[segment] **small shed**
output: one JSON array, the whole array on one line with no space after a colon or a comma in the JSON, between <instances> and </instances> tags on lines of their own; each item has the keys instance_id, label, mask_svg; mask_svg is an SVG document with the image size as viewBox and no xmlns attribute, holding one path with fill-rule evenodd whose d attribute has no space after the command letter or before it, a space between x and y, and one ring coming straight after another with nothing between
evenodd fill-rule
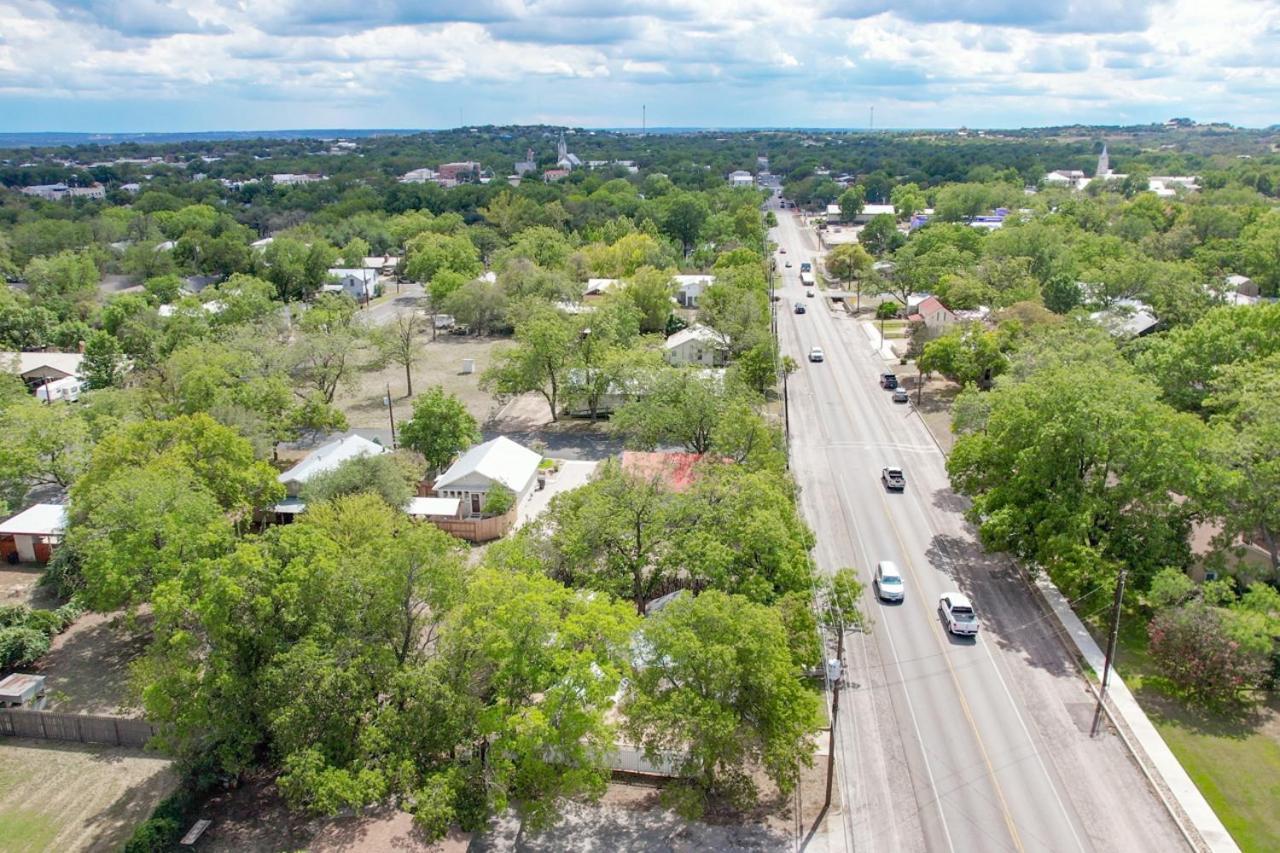
<instances>
[{"instance_id":1,"label":"small shed","mask_svg":"<svg viewBox=\"0 0 1280 853\"><path fill-rule=\"evenodd\" d=\"M0 523L0 555L9 562L48 563L53 549L60 541L67 522L66 504L37 504Z\"/></svg>"},{"instance_id":2,"label":"small shed","mask_svg":"<svg viewBox=\"0 0 1280 853\"><path fill-rule=\"evenodd\" d=\"M44 676L21 673L13 673L0 680L0 708L22 708L30 710L41 710L45 702Z\"/></svg>"}]
</instances>

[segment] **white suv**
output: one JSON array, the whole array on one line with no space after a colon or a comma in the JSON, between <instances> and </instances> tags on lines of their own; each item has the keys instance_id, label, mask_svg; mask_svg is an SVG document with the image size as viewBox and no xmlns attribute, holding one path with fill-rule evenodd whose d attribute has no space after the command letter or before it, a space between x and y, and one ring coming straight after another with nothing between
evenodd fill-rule
<instances>
[{"instance_id":1,"label":"white suv","mask_svg":"<svg viewBox=\"0 0 1280 853\"><path fill-rule=\"evenodd\" d=\"M904 600L905 588L900 572L894 563L890 561L882 561L877 564L875 575L873 579L873 586L878 598L882 600L900 602Z\"/></svg>"},{"instance_id":2,"label":"white suv","mask_svg":"<svg viewBox=\"0 0 1280 853\"><path fill-rule=\"evenodd\" d=\"M939 611L949 633L953 635L976 636L979 628L979 623L972 604L966 596L958 592L948 592L941 596L939 602Z\"/></svg>"}]
</instances>

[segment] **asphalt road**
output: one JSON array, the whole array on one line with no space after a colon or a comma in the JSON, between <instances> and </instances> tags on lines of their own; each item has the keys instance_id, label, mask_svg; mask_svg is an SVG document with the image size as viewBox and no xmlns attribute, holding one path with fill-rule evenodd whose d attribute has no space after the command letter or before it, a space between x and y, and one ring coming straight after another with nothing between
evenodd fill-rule
<instances>
[{"instance_id":1,"label":"asphalt road","mask_svg":"<svg viewBox=\"0 0 1280 853\"><path fill-rule=\"evenodd\" d=\"M873 622L870 631L846 635L846 676L836 740L843 826L831 839L851 850L1011 851L1184 850L1186 843L1114 733L1088 738L1092 708L1085 684L1038 606L1007 561L983 554L962 515L965 502L950 490L943 456L910 405L894 404L876 382L880 372L892 369L874 351L858 322L799 288L799 264L818 255L813 237L791 213L778 211L779 226L771 235L788 253L779 256L778 325L782 349L802 365L789 381L792 466L801 487L801 505L817 536L816 558L823 571L855 566L868 588L863 609ZM971 596L983 625L977 640L950 638L936 612L940 593L957 589ZM907 593L903 604L880 604L870 591L870 573L879 560L894 560L904 575ZM902 465L909 485L903 494L885 492L878 475L885 465ZM825 349L825 363L810 363L805 356L814 344ZM1107 600L1082 602L1085 610L1107 607ZM796 302L807 304L804 316L792 313Z\"/></svg>"}]
</instances>

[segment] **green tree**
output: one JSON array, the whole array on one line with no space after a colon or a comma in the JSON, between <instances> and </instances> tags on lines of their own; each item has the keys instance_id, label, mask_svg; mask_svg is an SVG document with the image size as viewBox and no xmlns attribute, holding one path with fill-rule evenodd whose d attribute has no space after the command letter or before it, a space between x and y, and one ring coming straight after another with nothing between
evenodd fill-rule
<instances>
[{"instance_id":1,"label":"green tree","mask_svg":"<svg viewBox=\"0 0 1280 853\"><path fill-rule=\"evenodd\" d=\"M858 235L859 243L875 257L881 257L891 253L899 248L906 242L906 238L898 230L893 216L889 214L874 215Z\"/></svg>"},{"instance_id":2,"label":"green tree","mask_svg":"<svg viewBox=\"0 0 1280 853\"><path fill-rule=\"evenodd\" d=\"M1006 358L1000 347L999 340L996 333L985 329L979 324L969 324L959 328L954 328L947 333L926 343L918 360L918 367L923 374L936 372L963 386L973 383L983 387L990 387L993 379L1003 371L1006 365Z\"/></svg>"},{"instance_id":3,"label":"green tree","mask_svg":"<svg viewBox=\"0 0 1280 853\"><path fill-rule=\"evenodd\" d=\"M461 287L447 298L442 306L444 310L475 334L482 335L503 327L507 323L508 302L505 292L498 284L480 280L474 280Z\"/></svg>"},{"instance_id":4,"label":"green tree","mask_svg":"<svg viewBox=\"0 0 1280 853\"><path fill-rule=\"evenodd\" d=\"M890 199L895 209L895 215L899 221L908 221L914 214L923 210L927 207L925 195L915 183L907 183L895 186L890 193Z\"/></svg>"},{"instance_id":5,"label":"green tree","mask_svg":"<svg viewBox=\"0 0 1280 853\"><path fill-rule=\"evenodd\" d=\"M1223 610L1202 602L1193 603L1159 611L1148 625L1149 651L1154 662L1164 676L1193 701L1215 709L1239 700L1241 692L1260 686L1266 674L1269 648L1241 642L1230 630L1229 617Z\"/></svg>"},{"instance_id":6,"label":"green tree","mask_svg":"<svg viewBox=\"0 0 1280 853\"><path fill-rule=\"evenodd\" d=\"M304 486L300 496L309 506L344 496L360 494L375 494L393 508L403 509L416 492L417 485L425 472L421 460L409 453L397 452L352 458L345 461L335 468L312 477Z\"/></svg>"},{"instance_id":7,"label":"green tree","mask_svg":"<svg viewBox=\"0 0 1280 853\"><path fill-rule=\"evenodd\" d=\"M110 388L120 383L124 372L123 353L117 340L106 331L99 330L92 333L86 342L82 367L82 375L89 388Z\"/></svg>"},{"instance_id":8,"label":"green tree","mask_svg":"<svg viewBox=\"0 0 1280 853\"><path fill-rule=\"evenodd\" d=\"M305 299L318 291L328 278L328 269L332 267L337 255L336 250L324 240L316 238L308 243L293 237L282 236L274 239L263 251L261 259L264 277L275 285L280 299L288 301Z\"/></svg>"},{"instance_id":9,"label":"green tree","mask_svg":"<svg viewBox=\"0 0 1280 853\"><path fill-rule=\"evenodd\" d=\"M628 734L654 759L664 752L676 753L683 784L670 791L684 814L699 815L709 803L725 801L739 810L753 806L759 793L750 773L759 766L785 795L795 787L800 767L812 763L812 749L807 738L817 722L817 699L801 686L789 649L786 632L776 611L739 597L710 590L697 597L683 595L644 623L644 648L623 704Z\"/></svg>"},{"instance_id":10,"label":"green tree","mask_svg":"<svg viewBox=\"0 0 1280 853\"><path fill-rule=\"evenodd\" d=\"M534 304L526 317L517 324L515 334L516 346L503 350L496 354L494 363L482 376L481 387L506 395L536 391L544 397L549 405L553 422L559 418L560 391L565 385L573 361L574 329L568 318L553 307L545 304Z\"/></svg>"},{"instance_id":11,"label":"green tree","mask_svg":"<svg viewBox=\"0 0 1280 853\"><path fill-rule=\"evenodd\" d=\"M625 404L610 418L610 431L625 437L629 446L651 450L663 445L678 445L690 452L705 453L712 448L715 431L729 402L737 396L737 389L729 388L717 377L703 375L698 370L669 368L657 372L647 383L646 393L637 400Z\"/></svg>"},{"instance_id":12,"label":"green tree","mask_svg":"<svg viewBox=\"0 0 1280 853\"><path fill-rule=\"evenodd\" d=\"M840 244L829 251L824 262L827 270L848 289L855 289L857 297L855 310L860 312L860 302L864 283L872 265L872 257L858 244Z\"/></svg>"},{"instance_id":13,"label":"green tree","mask_svg":"<svg viewBox=\"0 0 1280 853\"><path fill-rule=\"evenodd\" d=\"M686 258L697 242L704 224L710 215L710 208L704 196L694 192L677 192L663 196L659 201L659 221L664 232L673 239L680 243Z\"/></svg>"},{"instance_id":14,"label":"green tree","mask_svg":"<svg viewBox=\"0 0 1280 853\"><path fill-rule=\"evenodd\" d=\"M87 318L90 303L97 297L97 289L100 278L97 266L88 254L70 251L63 251L51 257L34 259L27 266L24 275L33 304L49 309L60 319L72 317Z\"/></svg>"},{"instance_id":15,"label":"green tree","mask_svg":"<svg viewBox=\"0 0 1280 853\"><path fill-rule=\"evenodd\" d=\"M412 366L425 354L423 335L425 328L424 318L415 309L411 311L398 313L393 320L382 329L375 339L382 357L403 367L406 381L406 396L413 397Z\"/></svg>"},{"instance_id":16,"label":"green tree","mask_svg":"<svg viewBox=\"0 0 1280 853\"><path fill-rule=\"evenodd\" d=\"M660 333L665 330L667 321L672 312L672 298L674 294L673 278L669 272L648 266L643 266L633 272L620 292L620 297L630 303L640 314L640 332L648 334Z\"/></svg>"},{"instance_id":17,"label":"green tree","mask_svg":"<svg viewBox=\"0 0 1280 853\"><path fill-rule=\"evenodd\" d=\"M860 215L865 204L865 188L859 185L854 185L845 190L839 197L837 203L840 209L841 217L844 222L851 223Z\"/></svg>"},{"instance_id":18,"label":"green tree","mask_svg":"<svg viewBox=\"0 0 1280 853\"><path fill-rule=\"evenodd\" d=\"M427 232L414 237L406 247L405 274L414 281L431 282L438 273L446 270L469 277L477 276L482 270L476 246L464 235L450 235Z\"/></svg>"},{"instance_id":19,"label":"green tree","mask_svg":"<svg viewBox=\"0 0 1280 853\"><path fill-rule=\"evenodd\" d=\"M416 451L424 457L431 472L442 472L457 455L480 440L481 435L476 421L457 397L444 391L441 386L434 386L414 399L412 417L402 424L399 437L402 445Z\"/></svg>"}]
</instances>

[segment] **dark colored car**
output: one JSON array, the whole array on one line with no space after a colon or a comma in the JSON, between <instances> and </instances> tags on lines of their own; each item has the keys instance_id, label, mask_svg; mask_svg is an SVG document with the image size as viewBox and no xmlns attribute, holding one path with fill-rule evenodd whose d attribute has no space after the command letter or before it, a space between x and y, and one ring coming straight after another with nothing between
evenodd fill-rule
<instances>
[{"instance_id":1,"label":"dark colored car","mask_svg":"<svg viewBox=\"0 0 1280 853\"><path fill-rule=\"evenodd\" d=\"M886 467L882 469L882 483L887 490L894 491L904 491L906 483L902 469L898 467Z\"/></svg>"},{"instance_id":2,"label":"dark colored car","mask_svg":"<svg viewBox=\"0 0 1280 853\"><path fill-rule=\"evenodd\" d=\"M894 389L898 387L898 380L895 373L885 373L881 375L880 382L881 387L885 389Z\"/></svg>"}]
</instances>

